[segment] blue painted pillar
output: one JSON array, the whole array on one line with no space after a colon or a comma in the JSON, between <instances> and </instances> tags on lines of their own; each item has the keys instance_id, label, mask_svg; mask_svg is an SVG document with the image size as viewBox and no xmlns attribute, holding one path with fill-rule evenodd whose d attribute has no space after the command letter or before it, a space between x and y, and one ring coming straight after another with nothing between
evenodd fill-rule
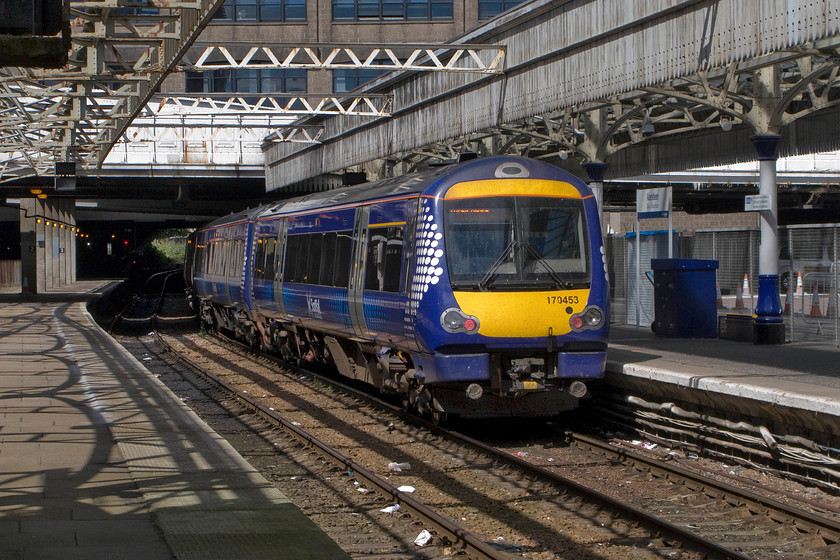
<instances>
[{"instance_id":1,"label":"blue painted pillar","mask_svg":"<svg viewBox=\"0 0 840 560\"><path fill-rule=\"evenodd\" d=\"M770 209L760 211L759 285L757 306L755 310L756 317L755 321L760 324L783 323L782 308L779 291L779 279L778 266L779 250L778 243L776 163L781 136L776 134L761 134L750 138L757 151L760 164L760 194L769 197Z\"/></svg>"},{"instance_id":2,"label":"blue painted pillar","mask_svg":"<svg viewBox=\"0 0 840 560\"><path fill-rule=\"evenodd\" d=\"M603 178L608 164L601 162L591 162L582 164L582 166L588 175L588 185L592 190L595 197L601 218L603 219Z\"/></svg>"}]
</instances>

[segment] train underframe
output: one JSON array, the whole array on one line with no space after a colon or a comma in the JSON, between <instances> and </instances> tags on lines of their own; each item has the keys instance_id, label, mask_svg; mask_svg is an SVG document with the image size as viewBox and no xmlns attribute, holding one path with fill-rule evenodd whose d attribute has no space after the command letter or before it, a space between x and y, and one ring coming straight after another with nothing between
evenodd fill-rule
<instances>
[{"instance_id":1,"label":"train underframe","mask_svg":"<svg viewBox=\"0 0 840 560\"><path fill-rule=\"evenodd\" d=\"M577 407L579 399L589 394L583 379L560 377L545 364L556 363L557 355L547 350L527 352L489 354L484 374L475 379L450 382L427 382L426 370L439 358L450 359L454 368L474 355L448 356L419 354L379 345L371 341L359 341L275 320L254 320L243 312L201 301L201 319L209 328L226 330L251 346L301 365L319 363L334 366L342 376L373 386L386 395L398 397L404 408L427 414L440 423L454 416L469 418L484 418L510 416L529 417L550 416Z\"/></svg>"}]
</instances>

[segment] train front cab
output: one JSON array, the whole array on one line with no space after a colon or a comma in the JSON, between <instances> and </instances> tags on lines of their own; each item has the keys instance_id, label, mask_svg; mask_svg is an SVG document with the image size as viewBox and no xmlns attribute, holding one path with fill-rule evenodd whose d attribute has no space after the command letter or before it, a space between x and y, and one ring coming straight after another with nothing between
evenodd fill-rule
<instances>
[{"instance_id":1,"label":"train front cab","mask_svg":"<svg viewBox=\"0 0 840 560\"><path fill-rule=\"evenodd\" d=\"M432 406L440 413L454 413L468 417L515 415L520 416L543 416L574 408L587 391L584 381L604 376L608 327L607 281L602 240L595 201L587 187L574 178L548 166L524 162L499 164L493 180L464 180L425 197L417 235L416 272L412 287L418 342L432 351L413 354L417 374L431 390Z\"/></svg>"}]
</instances>

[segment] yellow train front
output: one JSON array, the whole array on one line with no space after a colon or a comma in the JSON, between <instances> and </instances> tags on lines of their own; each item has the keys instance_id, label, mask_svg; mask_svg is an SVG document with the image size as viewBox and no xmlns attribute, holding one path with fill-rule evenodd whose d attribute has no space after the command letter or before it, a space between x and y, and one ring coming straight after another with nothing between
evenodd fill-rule
<instances>
[{"instance_id":1,"label":"yellow train front","mask_svg":"<svg viewBox=\"0 0 840 560\"><path fill-rule=\"evenodd\" d=\"M413 250L415 254L410 293L410 307L418 350L411 352L412 369L405 380L410 386L411 402L438 415L457 414L465 417L549 415L576 407L579 398L587 393L586 381L604 376L608 330L608 288L603 243L595 199L584 183L557 168L534 160L511 158L490 158L471 162L431 185L421 195Z\"/></svg>"}]
</instances>

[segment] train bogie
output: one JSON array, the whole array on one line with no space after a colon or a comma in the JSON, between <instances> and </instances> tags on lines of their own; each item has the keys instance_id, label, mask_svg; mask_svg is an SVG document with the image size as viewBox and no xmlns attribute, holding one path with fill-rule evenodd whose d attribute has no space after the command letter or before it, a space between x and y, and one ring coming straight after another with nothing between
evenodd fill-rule
<instances>
[{"instance_id":1,"label":"train bogie","mask_svg":"<svg viewBox=\"0 0 840 560\"><path fill-rule=\"evenodd\" d=\"M207 311L204 319L289 358L332 363L341 374L401 396L406 404L442 416L548 415L572 408L587 391L585 381L603 376L608 325L607 283L598 213L591 192L575 178L549 165L519 158L488 158L386 181L313 195L257 210L245 218L213 224L198 232L191 265L193 289ZM215 239L215 253L208 252Z\"/></svg>"}]
</instances>

